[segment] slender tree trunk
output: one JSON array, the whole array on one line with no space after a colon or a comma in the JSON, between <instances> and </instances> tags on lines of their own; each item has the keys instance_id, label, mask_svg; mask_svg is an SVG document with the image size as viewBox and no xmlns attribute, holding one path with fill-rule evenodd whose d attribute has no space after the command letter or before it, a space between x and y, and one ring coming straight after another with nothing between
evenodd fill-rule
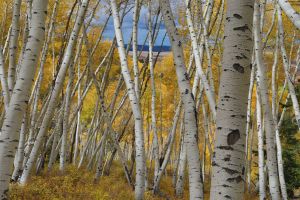
<instances>
[{"instance_id":1,"label":"slender tree trunk","mask_svg":"<svg viewBox=\"0 0 300 200\"><path fill-rule=\"evenodd\" d=\"M133 21L132 40L132 45L133 51L132 49L133 55L133 62L134 78L134 82L136 95L138 100L140 99L140 90L139 75L138 56L138 48L137 50L138 44L138 24L140 8L140 0L135 0L134 6Z\"/></svg>"},{"instance_id":2,"label":"slender tree trunk","mask_svg":"<svg viewBox=\"0 0 300 200\"><path fill-rule=\"evenodd\" d=\"M65 97L65 104L63 118L63 126L62 143L60 153L60 167L59 167L62 172L65 170L66 156L67 152L67 144L68 136L67 136L69 128L69 118L71 103L72 102L71 95L72 88L73 84L74 74L73 64L71 64L71 66L69 68L69 77L66 94Z\"/></svg>"},{"instance_id":3,"label":"slender tree trunk","mask_svg":"<svg viewBox=\"0 0 300 200\"><path fill-rule=\"evenodd\" d=\"M151 118L152 122L151 125L153 136L152 146L153 150L153 154L155 162L154 172L154 176L155 178L158 174L160 166L159 157L159 147L158 138L156 118L156 89L155 85L154 68L153 52L152 25L152 10L151 12L152 6L152 2L153 1L149 0L148 5L148 27L149 31L148 35L149 45L149 66L150 70L151 88Z\"/></svg>"},{"instance_id":4,"label":"slender tree trunk","mask_svg":"<svg viewBox=\"0 0 300 200\"><path fill-rule=\"evenodd\" d=\"M296 28L300 29L300 16L299 12L296 11L290 4L288 0L278 0L278 3L283 10L284 12L288 17L294 25Z\"/></svg>"},{"instance_id":5,"label":"slender tree trunk","mask_svg":"<svg viewBox=\"0 0 300 200\"><path fill-rule=\"evenodd\" d=\"M23 119L23 120L20 132L20 137L18 147L15 158L14 169L12 177L12 180L17 181L22 171L24 155L25 139L25 134L27 130L28 126L28 113L25 112Z\"/></svg>"},{"instance_id":6,"label":"slender tree trunk","mask_svg":"<svg viewBox=\"0 0 300 200\"><path fill-rule=\"evenodd\" d=\"M186 147L184 140L184 124L182 123L181 127L182 135L180 151L179 158L178 168L177 177L176 188L175 186L176 195L177 197L181 197L183 196L184 182L185 173L186 163L187 156Z\"/></svg>"},{"instance_id":7,"label":"slender tree trunk","mask_svg":"<svg viewBox=\"0 0 300 200\"><path fill-rule=\"evenodd\" d=\"M18 40L20 29L20 14L21 0L14 0L13 6L13 10L12 27L9 42L9 59L8 78L8 86L10 93L12 92L14 87L16 74L17 62L17 56Z\"/></svg>"},{"instance_id":8,"label":"slender tree trunk","mask_svg":"<svg viewBox=\"0 0 300 200\"><path fill-rule=\"evenodd\" d=\"M257 123L258 142L258 158L259 184L259 196L260 200L265 200L266 198L265 176L264 171L264 159L264 133L262 127L262 118L261 101L259 91L257 91L256 100L256 105Z\"/></svg>"},{"instance_id":9,"label":"slender tree trunk","mask_svg":"<svg viewBox=\"0 0 300 200\"><path fill-rule=\"evenodd\" d=\"M46 0L34 0L32 6L32 20L29 33L28 40L21 64L20 73L14 89L8 109L6 113L2 128L2 132L0 136L0 164L1 162L0 171L0 199L7 199L8 189L15 153L19 140L19 131L29 98L31 86L32 86L32 80L34 76L39 55L42 47L42 43L44 39L46 14L48 1Z\"/></svg>"},{"instance_id":10,"label":"slender tree trunk","mask_svg":"<svg viewBox=\"0 0 300 200\"><path fill-rule=\"evenodd\" d=\"M170 134L169 132L170 139L168 143L166 144L167 146L167 150L164 156L164 159L160 167L159 166L159 170L154 178L154 184L153 189L154 193L160 192L159 191L159 187L160 181L170 159L170 158L172 151L172 147L174 142L177 126L180 116L182 106L181 102L180 102L176 110L173 121L173 125Z\"/></svg>"},{"instance_id":11,"label":"slender tree trunk","mask_svg":"<svg viewBox=\"0 0 300 200\"><path fill-rule=\"evenodd\" d=\"M280 7L279 9L279 5L277 9L278 13L278 20L279 38L279 42L282 55L283 63L284 70L287 83L292 102L296 120L297 122L298 128L300 131L300 114L299 105L295 90L295 87L289 72L289 60L286 51L284 41L284 32L282 19ZM300 16L299 19L300 21Z\"/></svg>"},{"instance_id":12,"label":"slender tree trunk","mask_svg":"<svg viewBox=\"0 0 300 200\"><path fill-rule=\"evenodd\" d=\"M80 29L84 19L85 14L89 1L90 0L83 0L77 15L74 27L71 34L61 66L55 81L55 85L51 94L50 100L44 117L31 153L30 154L22 175L20 181L21 184L25 184L27 181L33 164L36 159L40 145L41 145L42 139L46 133L48 129L50 121L52 117L56 103L58 97L64 82L66 72L70 64L73 52L76 45L77 40Z\"/></svg>"},{"instance_id":13,"label":"slender tree trunk","mask_svg":"<svg viewBox=\"0 0 300 200\"><path fill-rule=\"evenodd\" d=\"M116 2L115 0L110 1L114 21L114 25L116 36L121 65L121 69L127 90L135 120L135 138L136 158L135 156L136 164L136 177L135 196L136 200L140 200L144 198L145 182L145 159L144 144L143 125L141 111L135 91L133 82L131 79L128 67L127 59L124 46L124 42L120 23L120 19Z\"/></svg>"},{"instance_id":14,"label":"slender tree trunk","mask_svg":"<svg viewBox=\"0 0 300 200\"><path fill-rule=\"evenodd\" d=\"M201 57L198 46L196 33L194 29L194 25L192 21L191 11L190 8L191 4L188 3L191 1L187 0L185 1L186 5L186 14L189 31L192 43L193 50L193 54L195 58L195 61L198 75L196 76L200 76L205 89L205 92L208 99L208 103L213 114L214 120L216 116L216 108L215 110L216 105L213 93L210 86L205 74L202 69L201 58Z\"/></svg>"},{"instance_id":15,"label":"slender tree trunk","mask_svg":"<svg viewBox=\"0 0 300 200\"><path fill-rule=\"evenodd\" d=\"M203 199L203 187L201 175L201 169L199 151L198 147L197 124L197 113L194 98L191 87L189 81L189 76L186 69L184 61L184 56L182 47L183 43L180 39L178 31L175 25L170 3L169 0L160 0L159 2L165 24L171 43L175 66L178 84L182 101L185 114L184 113L185 129L186 130L185 137L185 142L187 150L188 157L189 175L189 183L190 199Z\"/></svg>"},{"instance_id":16,"label":"slender tree trunk","mask_svg":"<svg viewBox=\"0 0 300 200\"><path fill-rule=\"evenodd\" d=\"M267 164L269 180L269 187L272 200L276 200L280 199L280 192L278 178L277 160L276 155L275 132L275 125L273 119L272 113L269 100L269 94L267 86L266 69L263 61L262 52L261 40L260 21L260 15L259 4L255 3L254 25L253 23L254 30L255 48L255 53L257 68L257 72L258 84L260 92L262 105L263 109L263 114L265 122L266 141L267 157Z\"/></svg>"},{"instance_id":17,"label":"slender tree trunk","mask_svg":"<svg viewBox=\"0 0 300 200\"><path fill-rule=\"evenodd\" d=\"M10 98L10 94L9 92L7 78L5 70L5 64L4 60L3 51L2 47L0 45L0 78L1 84L2 94L4 98L5 111L6 109L7 111L9 104Z\"/></svg>"}]
</instances>

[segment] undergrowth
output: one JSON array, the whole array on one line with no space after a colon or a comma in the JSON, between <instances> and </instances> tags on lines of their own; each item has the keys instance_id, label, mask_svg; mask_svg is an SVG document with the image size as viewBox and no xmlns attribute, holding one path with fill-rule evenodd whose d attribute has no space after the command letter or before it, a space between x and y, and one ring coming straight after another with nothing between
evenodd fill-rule
<instances>
[{"instance_id":1,"label":"undergrowth","mask_svg":"<svg viewBox=\"0 0 300 200\"><path fill-rule=\"evenodd\" d=\"M127 182L122 168L119 164L114 163L109 176L101 176L99 183L94 183L94 171L90 171L83 169L78 170L76 167L69 165L66 169L64 175L59 171L58 166L55 166L51 172L43 171L39 176L32 176L30 181L24 187L17 184L11 184L10 189L10 199L13 200L134 200L134 192ZM150 190L145 193L145 200L179 200L175 195L174 187L172 185L172 177L167 175L162 178L160 186L161 194L160 196L154 196ZM209 200L209 183L204 184L205 196L205 200ZM184 196L181 200L188 200L188 184L185 180ZM245 199L255 200L258 197L252 197L245 195ZM150 172L150 176L149 185L153 178ZM166 174L171 174L170 168Z\"/></svg>"}]
</instances>

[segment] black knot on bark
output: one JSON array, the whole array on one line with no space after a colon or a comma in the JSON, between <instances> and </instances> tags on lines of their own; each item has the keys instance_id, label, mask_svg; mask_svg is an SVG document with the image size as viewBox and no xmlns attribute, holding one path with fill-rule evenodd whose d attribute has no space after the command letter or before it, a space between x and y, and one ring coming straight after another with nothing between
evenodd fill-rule
<instances>
[{"instance_id":1,"label":"black knot on bark","mask_svg":"<svg viewBox=\"0 0 300 200\"><path fill-rule=\"evenodd\" d=\"M244 67L239 64L240 63L234 63L233 66L234 69L240 73L244 73Z\"/></svg>"},{"instance_id":2,"label":"black knot on bark","mask_svg":"<svg viewBox=\"0 0 300 200\"><path fill-rule=\"evenodd\" d=\"M234 145L240 138L240 131L238 129L234 129L236 130L233 130L228 134L227 139L227 144L230 145Z\"/></svg>"}]
</instances>

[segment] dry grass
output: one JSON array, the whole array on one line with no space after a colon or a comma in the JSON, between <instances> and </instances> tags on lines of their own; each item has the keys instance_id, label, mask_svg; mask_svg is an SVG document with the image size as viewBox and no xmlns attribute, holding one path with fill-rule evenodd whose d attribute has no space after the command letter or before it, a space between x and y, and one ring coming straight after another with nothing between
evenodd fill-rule
<instances>
[{"instance_id":1,"label":"dry grass","mask_svg":"<svg viewBox=\"0 0 300 200\"><path fill-rule=\"evenodd\" d=\"M79 170L71 166L67 167L65 174L62 176L56 166L51 173L44 172L39 176L33 176L27 185L22 187L16 184L12 184L10 190L10 200L58 200L62 199L66 200L70 199L75 200L121 200L119 199L129 200L134 199L134 192L126 181L124 174L121 167L115 164L113 167L109 176L103 176L97 184L93 183L94 171ZM171 177L163 177L161 184L161 191L169 197L169 199L176 199L174 195L174 190L171 184L172 184ZM159 197L152 195L152 191L147 191L145 199L148 200L159 200L166 199L166 197ZM186 191L184 199L188 199L188 195Z\"/></svg>"},{"instance_id":2,"label":"dry grass","mask_svg":"<svg viewBox=\"0 0 300 200\"><path fill-rule=\"evenodd\" d=\"M134 200L134 192L126 181L122 168L122 167L115 163L112 168L110 176L103 176L97 184L93 183L94 171L89 171L82 169L78 170L72 166L68 166L64 175L61 174L56 166L51 173L44 172L39 176L33 176L28 184L22 187L16 184L12 184L10 189L10 199L13 200L84 200ZM148 200L163 200L167 199L174 200L180 200L175 197L174 190L172 183L172 177L168 176L164 176L160 185L163 196L154 196L151 191L146 192L145 199ZM181 200L188 200L188 187L186 182L184 196ZM205 191L209 191L209 184L205 184ZM205 192L205 199L209 200L209 193ZM247 197L244 199L249 199L253 200L258 198L255 197Z\"/></svg>"}]
</instances>

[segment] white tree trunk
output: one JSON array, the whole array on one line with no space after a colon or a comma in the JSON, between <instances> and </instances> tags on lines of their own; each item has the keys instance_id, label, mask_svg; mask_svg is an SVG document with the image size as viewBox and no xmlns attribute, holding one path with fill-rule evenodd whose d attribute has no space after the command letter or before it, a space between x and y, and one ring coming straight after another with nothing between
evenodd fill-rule
<instances>
[{"instance_id":1,"label":"white tree trunk","mask_svg":"<svg viewBox=\"0 0 300 200\"><path fill-rule=\"evenodd\" d=\"M299 130L300 128L300 118L299 105L295 90L293 79L289 72L289 66L290 66L285 48L284 41L284 36L282 20L280 7L277 4L278 18L278 30L279 28L278 39L280 39L275 41L278 42L281 49L282 56L285 75L289 91L289 94L292 100L294 112L295 114L296 120L298 127ZM272 108L273 117L276 129L276 139L277 155L278 169L280 186L282 198L285 200L289 199L288 198L285 180L284 175L283 163L282 154L282 150L280 138L279 133L279 129L277 121L277 108ZM276 59L274 65L277 64L277 55L273 58ZM278 104L276 104L276 98L275 100L275 104L273 104L274 106ZM272 87L274 87L273 85L274 80L272 83ZM275 51L278 53L278 50Z\"/></svg>"},{"instance_id":2,"label":"white tree trunk","mask_svg":"<svg viewBox=\"0 0 300 200\"><path fill-rule=\"evenodd\" d=\"M28 103L31 88L39 56L44 38L46 14L48 1L46 0L34 0L32 6L32 19L29 32L28 40L21 64L20 73L12 94L10 104L5 116L0 137L0 164L1 162L0 171L0 199L7 199L8 186L11 175L15 153L19 140L19 132L25 110Z\"/></svg>"},{"instance_id":3,"label":"white tree trunk","mask_svg":"<svg viewBox=\"0 0 300 200\"><path fill-rule=\"evenodd\" d=\"M160 181L170 159L173 144L175 137L177 126L179 120L182 107L182 103L180 101L179 104L176 110L173 121L173 125L171 130L169 134L170 140L168 141L166 153L165 153L163 162L159 168L159 170L154 178L154 184L153 189L154 193L159 192L159 187Z\"/></svg>"},{"instance_id":4,"label":"white tree trunk","mask_svg":"<svg viewBox=\"0 0 300 200\"><path fill-rule=\"evenodd\" d=\"M153 44L152 33L153 35L152 28L152 2L153 1L149 0L148 5L148 26L149 32L148 30L149 50L149 66L150 70L151 88L151 118L152 122L151 125L153 136L152 144L154 160L155 160L154 175L155 178L158 174L160 166L159 157L159 147L157 130L156 121L156 89L155 84L154 69L153 48Z\"/></svg>"},{"instance_id":5,"label":"white tree trunk","mask_svg":"<svg viewBox=\"0 0 300 200\"><path fill-rule=\"evenodd\" d=\"M13 5L13 10L12 17L13 15L12 22L12 27L9 42L9 59L8 78L8 87L11 94L12 92L14 87L15 81L16 72L17 64L17 54L18 40L20 29L20 24L19 20L20 18L20 14L21 0L14 0Z\"/></svg>"},{"instance_id":6,"label":"white tree trunk","mask_svg":"<svg viewBox=\"0 0 300 200\"><path fill-rule=\"evenodd\" d=\"M298 128L300 131L300 116L299 105L296 94L294 84L292 81L292 77L290 76L289 69L289 60L286 51L284 41L284 32L282 19L280 7L279 9L279 5L277 9L278 13L278 20L279 38L279 42L281 50L283 62L284 70L287 83L289 91L293 105L293 108L295 113L295 117L297 122Z\"/></svg>"},{"instance_id":7,"label":"white tree trunk","mask_svg":"<svg viewBox=\"0 0 300 200\"><path fill-rule=\"evenodd\" d=\"M1 84L2 94L4 98L5 111L6 109L7 111L9 104L10 98L10 94L9 92L7 78L5 70L5 64L4 60L3 51L2 47L0 45L0 78Z\"/></svg>"},{"instance_id":8,"label":"white tree trunk","mask_svg":"<svg viewBox=\"0 0 300 200\"><path fill-rule=\"evenodd\" d=\"M300 29L300 15L290 4L288 0L278 0L278 3L284 12L289 18L293 24L294 24L296 28Z\"/></svg>"},{"instance_id":9,"label":"white tree trunk","mask_svg":"<svg viewBox=\"0 0 300 200\"><path fill-rule=\"evenodd\" d=\"M145 161L144 142L143 127L143 123L140 106L136 95L133 82L131 79L130 73L128 67L127 59L124 46L124 42L120 23L120 19L116 2L115 0L110 1L112 11L115 31L118 46L118 50L120 58L121 65L121 69L126 86L131 105L133 113L135 120L135 137L136 159L135 157L136 163L136 175L135 196L136 200L140 200L144 198L145 182Z\"/></svg>"},{"instance_id":10,"label":"white tree trunk","mask_svg":"<svg viewBox=\"0 0 300 200\"><path fill-rule=\"evenodd\" d=\"M133 25L132 36L132 40L133 64L135 89L136 94L138 101L140 98L140 89L139 76L138 57L138 51L137 47L138 43L138 25L140 6L140 0L135 0L134 4L135 4L133 16Z\"/></svg>"},{"instance_id":11,"label":"white tree trunk","mask_svg":"<svg viewBox=\"0 0 300 200\"><path fill-rule=\"evenodd\" d=\"M252 29L253 10L254 0L248 0L238 1L232 0L227 0L227 11L225 24L224 41L224 48L222 62L222 69L219 93L219 101L217 109L216 130L215 150L213 155L210 200L228 199L237 200L243 199L244 195L245 155L246 124L247 110L247 100L250 82L251 62L251 52L253 47L252 34L251 27Z\"/></svg>"},{"instance_id":12,"label":"white tree trunk","mask_svg":"<svg viewBox=\"0 0 300 200\"><path fill-rule=\"evenodd\" d=\"M77 15L74 27L71 34L62 63L56 79L54 88L51 94L50 100L44 117L38 134L32 150L30 154L22 175L20 181L21 184L25 184L27 182L31 169L36 158L38 154L39 148L42 142L42 140L48 129L54 110L55 110L56 102L64 82L66 72L69 66L76 44L79 32L84 19L85 14L89 1L90 0L83 0Z\"/></svg>"},{"instance_id":13,"label":"white tree trunk","mask_svg":"<svg viewBox=\"0 0 300 200\"><path fill-rule=\"evenodd\" d=\"M265 122L266 141L267 157L267 162L269 181L269 187L272 200L276 200L280 199L280 192L278 178L277 159L276 155L275 132L275 125L273 119L271 108L269 100L269 94L268 90L267 85L266 69L263 61L262 52L260 24L260 13L259 4L255 2L254 10L255 10L253 27L254 27L255 51L256 62L257 66L257 72L258 84L260 92L262 105L263 109L263 114Z\"/></svg>"},{"instance_id":14,"label":"white tree trunk","mask_svg":"<svg viewBox=\"0 0 300 200\"><path fill-rule=\"evenodd\" d=\"M63 118L63 127L62 142L60 152L60 165L59 167L62 172L65 170L66 154L67 146L67 142L68 136L67 136L69 128L69 117L71 104L72 100L71 97L72 85L73 87L74 72L73 65L75 64L71 64L71 65L69 68L69 78L66 92L65 97L65 102ZM80 50L77 51L80 52Z\"/></svg>"},{"instance_id":15,"label":"white tree trunk","mask_svg":"<svg viewBox=\"0 0 300 200\"><path fill-rule=\"evenodd\" d=\"M182 122L181 127L182 133L180 149L179 160L178 166L177 179L175 190L176 192L176 196L181 197L183 196L184 180L185 171L186 165L187 154L186 150L186 146L184 140L184 133L183 135L184 129L184 125Z\"/></svg>"},{"instance_id":16,"label":"white tree trunk","mask_svg":"<svg viewBox=\"0 0 300 200\"><path fill-rule=\"evenodd\" d=\"M266 198L265 176L264 171L264 133L262 127L262 118L261 101L259 92L257 90L256 101L256 105L257 123L258 143L258 158L259 184L259 196L260 200L265 200Z\"/></svg>"},{"instance_id":17,"label":"white tree trunk","mask_svg":"<svg viewBox=\"0 0 300 200\"><path fill-rule=\"evenodd\" d=\"M175 27L174 18L172 13L171 6L169 0L160 0L159 3L169 38L170 38L174 60L175 65L178 84L182 102L185 114L184 118L185 124L185 142L187 150L188 157L189 175L189 183L190 199L203 199L203 187L201 175L201 169L199 151L198 147L197 124L197 113L194 98L191 87L189 81L189 75L187 72L184 61L184 56L182 46L183 44L180 38L177 28Z\"/></svg>"},{"instance_id":18,"label":"white tree trunk","mask_svg":"<svg viewBox=\"0 0 300 200\"><path fill-rule=\"evenodd\" d=\"M14 167L13 175L12 176L12 180L17 181L21 173L23 165L24 154L25 142L25 133L27 132L28 120L28 114L25 112L23 119L23 120L20 132L20 137L18 147L15 158Z\"/></svg>"},{"instance_id":19,"label":"white tree trunk","mask_svg":"<svg viewBox=\"0 0 300 200\"><path fill-rule=\"evenodd\" d=\"M190 36L192 42L193 54L195 58L196 67L198 75L199 75L204 86L206 95L208 99L208 103L210 107L210 109L213 114L214 120L216 116L216 108L215 110L216 105L213 93L206 77L206 74L202 71L201 57L198 46L197 38L196 33L194 29L194 25L192 21L191 11L190 9L189 0L187 0L185 1L186 5L186 14L187 20Z\"/></svg>"}]
</instances>

